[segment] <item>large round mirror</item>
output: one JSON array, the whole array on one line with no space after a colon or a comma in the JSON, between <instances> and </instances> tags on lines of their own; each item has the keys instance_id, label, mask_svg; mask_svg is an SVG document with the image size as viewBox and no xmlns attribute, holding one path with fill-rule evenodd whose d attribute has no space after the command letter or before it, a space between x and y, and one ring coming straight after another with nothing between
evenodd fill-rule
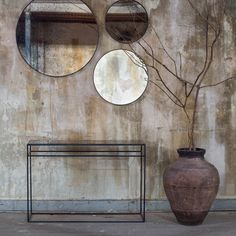
<instances>
[{"instance_id":1,"label":"large round mirror","mask_svg":"<svg viewBox=\"0 0 236 236\"><path fill-rule=\"evenodd\" d=\"M131 43L141 38L145 33L148 27L148 16L146 11L143 6L139 3L135 1L129 0L119 0L112 5L109 9L106 16L106 29L112 38L122 43Z\"/></svg>"},{"instance_id":2,"label":"large round mirror","mask_svg":"<svg viewBox=\"0 0 236 236\"><path fill-rule=\"evenodd\" d=\"M16 33L16 38L19 50L26 62L34 69L43 74L51 76L63 76L71 74L83 68L90 60L94 54L97 47L98 37L98 30L95 18L91 11L85 3L79 0L68 1L56 0L32 0L23 11L18 21Z\"/></svg>"},{"instance_id":3,"label":"large round mirror","mask_svg":"<svg viewBox=\"0 0 236 236\"><path fill-rule=\"evenodd\" d=\"M95 68L94 75L94 83L97 91L101 96L102 98L111 103L117 105L124 105L129 104L137 100L144 92L147 86L148 80L147 68L142 60L133 53L133 52L125 50L115 50L106 54L100 59Z\"/></svg>"}]
</instances>

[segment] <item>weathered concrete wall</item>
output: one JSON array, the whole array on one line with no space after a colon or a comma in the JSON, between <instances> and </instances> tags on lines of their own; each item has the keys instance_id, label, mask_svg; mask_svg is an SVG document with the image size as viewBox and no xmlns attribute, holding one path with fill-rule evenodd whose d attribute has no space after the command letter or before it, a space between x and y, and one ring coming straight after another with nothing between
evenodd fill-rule
<instances>
[{"instance_id":1,"label":"weathered concrete wall","mask_svg":"<svg viewBox=\"0 0 236 236\"><path fill-rule=\"evenodd\" d=\"M32 139L46 138L64 140L143 140L147 145L147 198L152 199L160 199L165 197L162 186L162 175L165 167L176 158L176 148L186 145L186 128L180 111L156 88L149 84L145 94L136 102L127 106L114 106L104 101L96 92L93 82L93 70L100 57L110 50L120 48L120 44L111 39L104 29L103 23L106 10L115 0L102 1L90 0L85 1L94 11L100 26L100 39L98 48L92 61L81 72L62 78L51 78L40 74L32 70L21 57L16 44L15 31L18 18L29 0L0 0L0 199L25 199L26 191L26 143ZM136 184L135 176L128 178L129 171L133 172L138 167L134 162L127 171L127 163L116 162L103 164L70 160L61 160L57 160L36 162L34 166L35 196L40 199L46 197L50 199L88 199L105 199L128 198L136 195L135 191L129 193L129 187ZM236 198L236 161L235 157L236 145L236 82L231 81L218 88L213 88L206 90L200 94L200 108L198 112L198 146L208 149L206 159L213 163L219 169L221 180L218 198ZM186 58L186 64L190 64L191 70L185 69L184 73L192 78L197 71L191 68L196 68L200 64L203 51L198 49L202 39L195 34L200 30L194 27L195 16L184 0L155 0L141 1L150 15L150 20L157 28L164 42L171 51L180 50ZM218 47L216 55L216 62L209 74L209 80L220 80L236 71L234 66L236 62L236 22L233 18L225 17L225 33ZM45 194L45 189L49 189L51 193ZM149 31L144 35L148 39ZM44 186L40 181L41 177L44 181Z\"/></svg>"}]
</instances>

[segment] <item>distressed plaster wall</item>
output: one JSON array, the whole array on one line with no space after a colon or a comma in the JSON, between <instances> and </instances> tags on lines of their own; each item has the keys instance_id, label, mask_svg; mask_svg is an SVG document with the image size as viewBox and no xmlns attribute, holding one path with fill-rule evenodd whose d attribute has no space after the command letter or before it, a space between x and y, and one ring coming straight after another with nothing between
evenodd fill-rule
<instances>
[{"instance_id":1,"label":"distressed plaster wall","mask_svg":"<svg viewBox=\"0 0 236 236\"><path fill-rule=\"evenodd\" d=\"M104 101L96 92L93 82L93 70L100 57L110 50L125 47L111 39L104 29L103 23L107 9L114 0L84 0L93 9L100 26L100 36L99 45L95 55L91 62L78 73L62 78L53 78L42 75L32 70L21 57L18 51L15 38L16 25L21 12L29 1L25 0L0 0L0 199L25 200L26 184L26 143L32 139L46 138L64 140L143 140L147 145L147 199L160 199L165 197L162 185L162 175L165 167L176 158L176 148L186 145L186 128L182 114L162 93L150 84L145 93L137 102L127 106L114 106ZM116 161L108 165L104 171L98 161L94 163L82 163L78 161L53 160L55 161L38 162L34 165L35 191L37 198L60 199L68 198L77 199L89 198L96 199L106 199L127 198L136 193L130 194L128 187L136 185L136 179L128 179L127 163L120 163ZM200 108L198 112L197 133L197 145L207 149L206 158L218 168L221 179L220 190L217 198L236 198L236 162L235 155L236 147L235 143L236 137L236 82L232 81L220 87L207 90L200 94ZM203 53L199 48L202 44L199 29L194 28L195 16L184 0L145 0L141 1L148 11L151 23L157 26L163 41L171 51L180 50L187 59L184 63L196 68L200 64ZM216 62L209 74L210 81L223 79L235 72L236 54L236 21L231 17L225 17L225 31L216 53ZM197 73L197 69L188 70L187 65L184 73L190 77ZM38 181L41 177L45 179L44 186ZM46 195L44 189L50 189L50 194ZM144 37L149 38L150 28ZM131 172L138 167L133 164ZM85 191L78 191L78 186ZM81 169L85 170L79 173Z\"/></svg>"}]
</instances>

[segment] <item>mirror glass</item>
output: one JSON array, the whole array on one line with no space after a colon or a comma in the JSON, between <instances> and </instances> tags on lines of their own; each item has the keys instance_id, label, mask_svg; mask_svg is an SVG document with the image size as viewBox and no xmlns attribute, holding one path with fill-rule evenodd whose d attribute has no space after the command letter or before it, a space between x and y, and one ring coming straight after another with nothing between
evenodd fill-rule
<instances>
[{"instance_id":1,"label":"mirror glass","mask_svg":"<svg viewBox=\"0 0 236 236\"><path fill-rule=\"evenodd\" d=\"M68 1L60 0L34 0L29 3L21 14L17 25L16 38L19 50L22 56L31 67L41 73L51 76L63 76L71 74L83 68L90 60L94 54L97 47L98 37L98 30L95 17L89 8L83 1L77 0Z\"/></svg>"},{"instance_id":2,"label":"mirror glass","mask_svg":"<svg viewBox=\"0 0 236 236\"><path fill-rule=\"evenodd\" d=\"M142 37L145 33L148 27L148 16L146 11L143 6L139 3L135 1L127 0L119 0L112 5L109 9L106 16L106 29L112 38L122 43L130 43L136 41Z\"/></svg>"},{"instance_id":3,"label":"mirror glass","mask_svg":"<svg viewBox=\"0 0 236 236\"><path fill-rule=\"evenodd\" d=\"M144 92L147 86L148 80L148 75L147 68L142 60L136 56L133 52L125 50L115 50L106 54L100 59L95 68L94 75L94 83L97 91L101 96L102 98L111 103L117 105L124 105L129 104L137 100Z\"/></svg>"},{"instance_id":4,"label":"mirror glass","mask_svg":"<svg viewBox=\"0 0 236 236\"><path fill-rule=\"evenodd\" d=\"M227 8L229 11L231 16L235 18L236 16L236 1L234 0L228 0L226 1L227 7Z\"/></svg>"}]
</instances>

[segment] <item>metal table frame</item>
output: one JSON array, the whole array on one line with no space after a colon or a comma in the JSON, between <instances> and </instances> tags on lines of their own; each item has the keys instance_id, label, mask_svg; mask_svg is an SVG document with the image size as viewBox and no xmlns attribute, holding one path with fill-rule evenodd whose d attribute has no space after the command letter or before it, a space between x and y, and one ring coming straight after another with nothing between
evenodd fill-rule
<instances>
[{"instance_id":1,"label":"metal table frame","mask_svg":"<svg viewBox=\"0 0 236 236\"><path fill-rule=\"evenodd\" d=\"M74 143L70 143L58 141L30 141L27 145L27 222L43 223L45 222L50 223L57 222L76 223L74 222L80 223L87 222L85 223L93 222L114 223L114 222L118 223L145 222L145 207L146 201L145 197L146 189L146 145L141 143L127 143L119 142L121 143L113 142L108 143L106 142L85 142L85 141ZM33 212L33 200L32 159L35 158L41 158L45 157L50 158L54 157L73 158L88 158L97 157L120 158L124 157L128 158L131 157L140 158L140 180L139 211L134 213L129 212L121 213L111 213L107 212L105 213L97 212L81 213L83 212L69 213L43 212ZM34 220L32 219L34 215L62 215L139 215L141 220L118 220L120 221L108 220L110 221L104 220L100 221L94 220L71 220L67 221L63 220ZM117 150L117 148L130 148L133 150L125 150L121 151ZM40 150L41 147L45 150ZM88 150L84 149L88 147ZM107 147L110 150L106 150Z\"/></svg>"}]
</instances>

